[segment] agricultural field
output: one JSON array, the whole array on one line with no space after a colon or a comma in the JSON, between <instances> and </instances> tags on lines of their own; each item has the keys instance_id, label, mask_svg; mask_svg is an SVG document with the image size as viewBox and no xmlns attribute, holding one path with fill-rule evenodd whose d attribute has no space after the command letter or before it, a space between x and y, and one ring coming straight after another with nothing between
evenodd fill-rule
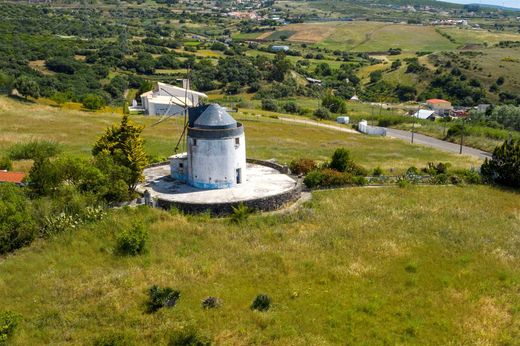
<instances>
[{"instance_id":1,"label":"agricultural field","mask_svg":"<svg viewBox=\"0 0 520 346\"><path fill-rule=\"evenodd\" d=\"M273 345L394 344L429 344L514 345L520 337L520 307L518 297L520 286L520 195L516 192L485 187L418 187L377 189L357 188L313 193L313 200L291 215L254 215L241 224L202 216L188 216L149 209L111 211L105 220L41 241L0 260L0 293L3 308L18 312L23 317L11 345L64 344L91 344L100 338L125 337L139 344L166 345L170 333L192 328L218 345L268 344ZM149 230L148 253L134 257L122 257L113 253L117 235L139 220ZM148 289L155 284L180 290L181 296L175 307L151 314L144 312ZM266 312L254 312L249 307L254 297L261 293L272 296L272 308ZM214 295L223 301L219 309L201 309L201 299Z\"/></svg>"},{"instance_id":2,"label":"agricultural field","mask_svg":"<svg viewBox=\"0 0 520 346\"><path fill-rule=\"evenodd\" d=\"M335 22L292 24L280 28L279 30L294 32L287 41L313 43L320 47L363 52L385 52L391 48L400 48L408 52L450 50L454 49L458 46L440 35L433 26L394 24L375 22Z\"/></svg>"},{"instance_id":3,"label":"agricultural field","mask_svg":"<svg viewBox=\"0 0 520 346\"><path fill-rule=\"evenodd\" d=\"M449 35L458 45L463 46L470 46L475 44L491 46L496 44L502 41L520 41L520 33L506 32L502 32L483 30L456 28L450 27L452 28L442 28L438 30Z\"/></svg>"}]
</instances>

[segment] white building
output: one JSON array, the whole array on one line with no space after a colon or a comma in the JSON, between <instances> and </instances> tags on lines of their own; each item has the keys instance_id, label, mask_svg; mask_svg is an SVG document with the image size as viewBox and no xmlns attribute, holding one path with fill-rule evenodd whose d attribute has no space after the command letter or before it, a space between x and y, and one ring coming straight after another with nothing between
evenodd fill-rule
<instances>
[{"instance_id":1,"label":"white building","mask_svg":"<svg viewBox=\"0 0 520 346\"><path fill-rule=\"evenodd\" d=\"M145 115L173 115L182 113L185 106L190 107L194 107L199 105L202 98L207 98L206 94L190 90L188 84L185 80L183 88L159 82L156 89L141 94L141 104Z\"/></svg>"},{"instance_id":2,"label":"white building","mask_svg":"<svg viewBox=\"0 0 520 346\"><path fill-rule=\"evenodd\" d=\"M434 119L436 114L434 110L424 110L422 109L417 112L413 114L413 117L424 120L429 119Z\"/></svg>"},{"instance_id":3,"label":"white building","mask_svg":"<svg viewBox=\"0 0 520 346\"><path fill-rule=\"evenodd\" d=\"M211 104L188 109L189 119L187 137L187 152L170 157L170 166L172 178L185 182L194 187L204 189L220 189L233 187L246 181L246 149L244 129L241 123L237 123L222 107L216 104Z\"/></svg>"}]
</instances>

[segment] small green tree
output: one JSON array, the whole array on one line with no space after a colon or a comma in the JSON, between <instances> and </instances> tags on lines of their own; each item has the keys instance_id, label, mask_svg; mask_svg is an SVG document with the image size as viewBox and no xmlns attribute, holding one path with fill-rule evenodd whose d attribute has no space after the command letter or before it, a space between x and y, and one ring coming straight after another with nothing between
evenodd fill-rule
<instances>
[{"instance_id":1,"label":"small green tree","mask_svg":"<svg viewBox=\"0 0 520 346\"><path fill-rule=\"evenodd\" d=\"M330 113L328 109L323 107L320 107L315 110L313 114L316 118L321 119L330 119Z\"/></svg>"},{"instance_id":2,"label":"small green tree","mask_svg":"<svg viewBox=\"0 0 520 346\"><path fill-rule=\"evenodd\" d=\"M138 183L143 180L143 170L148 164L148 159L144 149L144 141L141 135L143 130L143 126L136 125L129 121L129 116L125 113L119 126L114 125L108 128L95 144L92 150L93 155L97 156L102 154L110 156L115 164L123 166L129 169L127 176L125 177L129 190L133 191Z\"/></svg>"},{"instance_id":3,"label":"small green tree","mask_svg":"<svg viewBox=\"0 0 520 346\"><path fill-rule=\"evenodd\" d=\"M520 188L520 141L510 138L503 143L502 145L495 148L491 159L486 159L481 168L481 173L485 181L515 188Z\"/></svg>"},{"instance_id":4,"label":"small green tree","mask_svg":"<svg viewBox=\"0 0 520 346\"><path fill-rule=\"evenodd\" d=\"M37 98L40 96L40 90L39 86L37 82L30 78L25 76L21 76L14 81L13 88L15 88L18 92L19 93L26 98L30 96L30 97Z\"/></svg>"}]
</instances>

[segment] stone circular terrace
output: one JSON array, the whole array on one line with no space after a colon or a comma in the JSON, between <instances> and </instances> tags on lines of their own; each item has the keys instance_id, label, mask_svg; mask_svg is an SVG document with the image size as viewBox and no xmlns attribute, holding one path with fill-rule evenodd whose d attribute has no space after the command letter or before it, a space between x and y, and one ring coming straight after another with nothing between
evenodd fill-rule
<instances>
[{"instance_id":1,"label":"stone circular terrace","mask_svg":"<svg viewBox=\"0 0 520 346\"><path fill-rule=\"evenodd\" d=\"M148 191L152 200L152 205L167 209L174 207L186 212L201 212L208 211L214 214L227 214L231 212L233 207L243 204L254 210L270 211L278 209L289 203L299 199L301 192L301 181L286 174L275 164L254 160L250 160L256 163L248 162L247 167L246 181L242 184L232 188L215 190L199 189L175 180L170 177L170 169L169 162L144 169L145 181L137 186L137 192L143 194Z\"/></svg>"}]
</instances>

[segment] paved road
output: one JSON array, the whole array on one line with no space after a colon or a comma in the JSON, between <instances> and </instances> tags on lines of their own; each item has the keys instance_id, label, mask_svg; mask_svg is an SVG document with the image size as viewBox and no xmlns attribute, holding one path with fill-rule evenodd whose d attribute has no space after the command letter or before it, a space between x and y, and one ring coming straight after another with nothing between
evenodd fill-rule
<instances>
[{"instance_id":1,"label":"paved road","mask_svg":"<svg viewBox=\"0 0 520 346\"><path fill-rule=\"evenodd\" d=\"M435 138L416 133L414 135L414 143L438 149L440 150L458 154L460 151L460 145L458 144L440 140ZM356 131L339 125L333 125L309 120L280 117L279 120L284 121L311 125L335 130L343 132L360 134ZM400 139L410 142L411 140L411 132L396 129L386 128L388 137ZM465 146L463 146L463 154L477 157L483 159L491 157L491 154L478 149Z\"/></svg>"},{"instance_id":2,"label":"paved road","mask_svg":"<svg viewBox=\"0 0 520 346\"><path fill-rule=\"evenodd\" d=\"M453 143L441 140L421 134L415 133L414 136L414 143L428 146L449 152L456 153L458 154L460 151L460 144ZM387 128L387 137L391 137L405 140L411 142L411 132L407 131L399 130L395 129ZM465 146L463 146L462 153L466 155L476 156L481 159L490 158L491 154L478 149L473 148Z\"/></svg>"}]
</instances>

